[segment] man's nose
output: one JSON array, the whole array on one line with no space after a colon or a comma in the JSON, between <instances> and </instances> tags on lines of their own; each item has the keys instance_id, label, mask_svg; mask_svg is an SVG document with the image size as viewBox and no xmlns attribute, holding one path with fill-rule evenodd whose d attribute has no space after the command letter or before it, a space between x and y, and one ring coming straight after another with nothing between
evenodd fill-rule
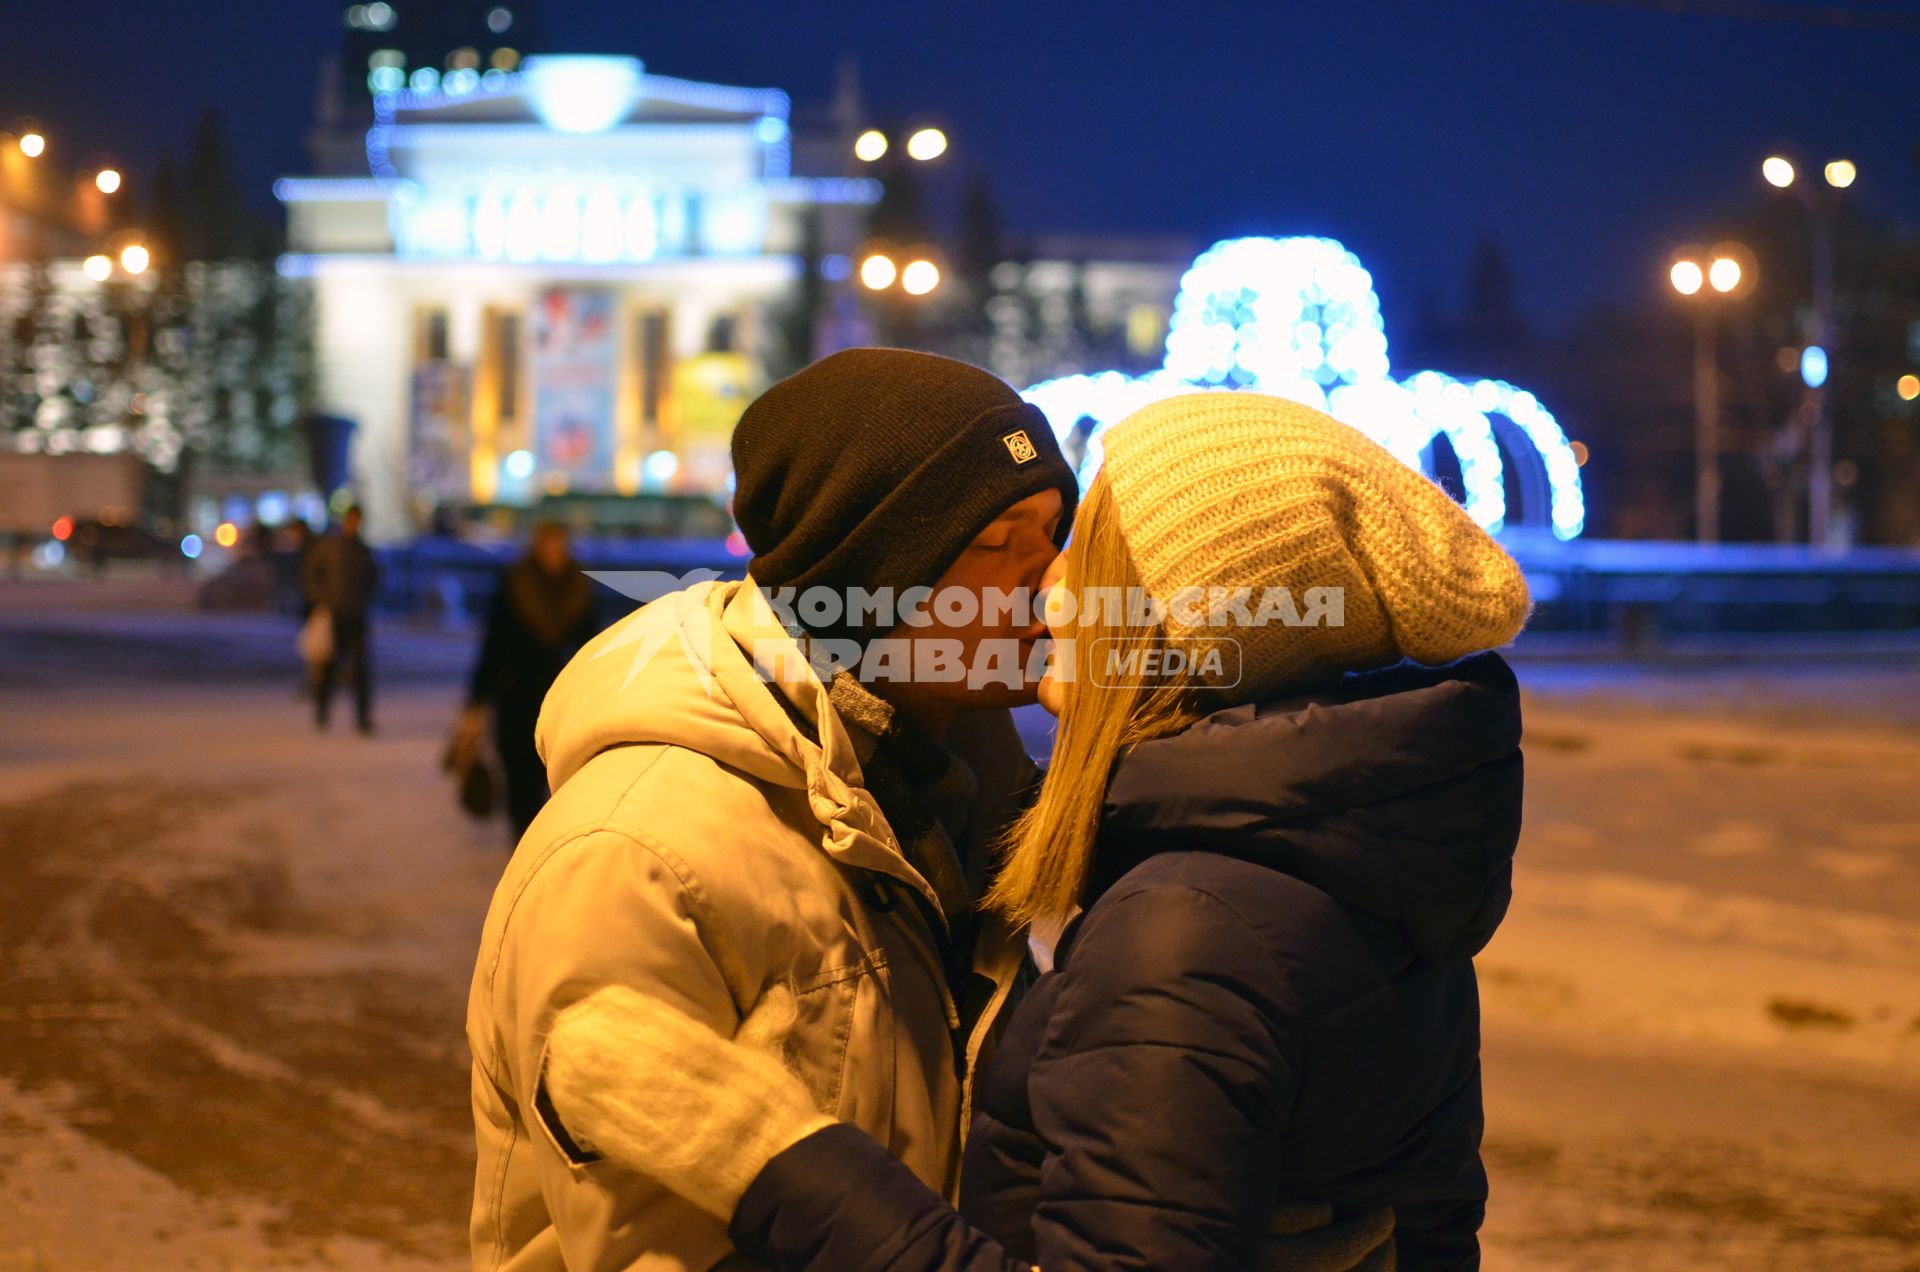
<instances>
[{"instance_id":1,"label":"man's nose","mask_svg":"<svg viewBox=\"0 0 1920 1272\"><path fill-rule=\"evenodd\" d=\"M1044 620L1044 591L1042 586L1047 564L1043 563L1038 570L1030 574L1024 583L1022 595L1025 603L1023 609L1016 613L1016 618L1022 620L1019 627L1020 638L1029 640L1044 637L1049 633Z\"/></svg>"}]
</instances>

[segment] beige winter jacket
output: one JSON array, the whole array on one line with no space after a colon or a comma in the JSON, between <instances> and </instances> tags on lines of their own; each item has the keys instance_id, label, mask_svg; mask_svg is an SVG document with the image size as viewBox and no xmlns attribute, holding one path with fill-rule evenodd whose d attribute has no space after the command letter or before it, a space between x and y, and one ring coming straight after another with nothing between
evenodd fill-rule
<instances>
[{"instance_id":1,"label":"beige winter jacket","mask_svg":"<svg viewBox=\"0 0 1920 1272\"><path fill-rule=\"evenodd\" d=\"M755 586L708 582L662 598L595 638L566 668L545 701L537 736L555 795L522 840L497 890L485 926L467 1013L478 1155L471 1238L475 1269L703 1269L738 1265L722 1225L643 1176L564 1148L565 1132L535 1109L547 1030L556 1012L605 984L625 984L675 1003L729 1036L769 984L791 982L800 1006L788 1057L825 1110L868 1131L934 1188L954 1192L966 1095L957 1051L973 1072L1022 957L1022 942L996 923L981 937L975 967L1000 986L992 1005L965 1040L924 913L901 889L934 894L906 861L862 778L844 727ZM951 739L981 779L975 826L1004 823L1012 791L1033 775L1006 712L980 713ZM796 727L773 693L781 692L818 726L818 747Z\"/></svg>"}]
</instances>

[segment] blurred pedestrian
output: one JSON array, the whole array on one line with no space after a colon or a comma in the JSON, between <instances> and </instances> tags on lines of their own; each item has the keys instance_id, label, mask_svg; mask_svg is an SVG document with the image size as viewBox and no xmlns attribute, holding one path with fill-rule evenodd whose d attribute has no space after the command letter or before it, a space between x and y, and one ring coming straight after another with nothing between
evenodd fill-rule
<instances>
[{"instance_id":1,"label":"blurred pedestrian","mask_svg":"<svg viewBox=\"0 0 1920 1272\"><path fill-rule=\"evenodd\" d=\"M372 733L372 675L370 662L369 611L378 583L378 564L360 535L362 515L357 506L344 512L336 532L317 543L308 557L307 598L316 613L324 610L332 641L321 663L315 697L316 723L321 730L328 727L332 695L346 663L354 686L357 726L362 734Z\"/></svg>"},{"instance_id":2,"label":"blurred pedestrian","mask_svg":"<svg viewBox=\"0 0 1920 1272\"><path fill-rule=\"evenodd\" d=\"M557 522L538 524L525 556L503 572L494 593L470 687L463 733L475 734L483 727L480 717L491 708L494 739L505 777L507 811L513 840L517 842L549 797L546 772L535 746L534 731L543 699L569 658L596 632L590 583L574 561L567 529Z\"/></svg>"},{"instance_id":3,"label":"blurred pedestrian","mask_svg":"<svg viewBox=\"0 0 1920 1272\"><path fill-rule=\"evenodd\" d=\"M302 662L302 677L295 696L310 701L317 699L321 674L332 647L330 624L323 616L316 618L316 606L311 593L312 555L321 540L311 524L303 518L296 518L288 525L288 547L275 559L282 569L276 570L276 590L283 594L275 603L285 612L296 614L302 622L296 643ZM277 578L284 570L285 580Z\"/></svg>"}]
</instances>

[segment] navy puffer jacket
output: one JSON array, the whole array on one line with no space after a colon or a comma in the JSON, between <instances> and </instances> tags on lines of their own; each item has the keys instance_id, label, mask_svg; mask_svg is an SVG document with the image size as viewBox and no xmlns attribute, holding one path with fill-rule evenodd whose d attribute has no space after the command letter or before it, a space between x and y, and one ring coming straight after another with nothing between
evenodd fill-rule
<instances>
[{"instance_id":1,"label":"navy puffer jacket","mask_svg":"<svg viewBox=\"0 0 1920 1272\"><path fill-rule=\"evenodd\" d=\"M747 1191L732 1229L741 1250L782 1269L1000 1272L1004 1269L1259 1269L1278 1204L1322 1201L1341 1217L1392 1206L1399 1268L1476 1268L1484 1197L1477 991L1471 961L1506 912L1521 810L1520 701L1511 669L1489 653L1440 669L1404 667L1353 677L1310 697L1223 709L1179 735L1136 746L1116 765L1103 816L1090 907L1062 941L1056 965L1020 1006L979 1086L957 1215L863 1134L844 1125L820 1132L778 1156Z\"/></svg>"}]
</instances>

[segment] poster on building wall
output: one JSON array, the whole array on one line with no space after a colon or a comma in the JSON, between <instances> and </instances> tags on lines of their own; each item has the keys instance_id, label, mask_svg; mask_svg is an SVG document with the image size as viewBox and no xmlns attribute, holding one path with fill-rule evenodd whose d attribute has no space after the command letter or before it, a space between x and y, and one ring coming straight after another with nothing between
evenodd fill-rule
<instances>
[{"instance_id":1,"label":"poster on building wall","mask_svg":"<svg viewBox=\"0 0 1920 1272\"><path fill-rule=\"evenodd\" d=\"M415 496L427 496L437 502L467 497L470 487L469 442L465 416L465 384L460 369L444 362L426 362L416 365L412 376L408 443L408 482Z\"/></svg>"},{"instance_id":2,"label":"poster on building wall","mask_svg":"<svg viewBox=\"0 0 1920 1272\"><path fill-rule=\"evenodd\" d=\"M673 397L678 409L678 424L673 437L679 460L676 489L707 493L724 493L731 470L731 434L753 393L753 371L747 356L737 353L708 353L680 362L673 371Z\"/></svg>"},{"instance_id":3,"label":"poster on building wall","mask_svg":"<svg viewBox=\"0 0 1920 1272\"><path fill-rule=\"evenodd\" d=\"M618 341L613 293L601 289L553 288L541 292L535 311L531 363L537 471L546 479L561 478L569 490L610 489L613 480Z\"/></svg>"}]
</instances>

